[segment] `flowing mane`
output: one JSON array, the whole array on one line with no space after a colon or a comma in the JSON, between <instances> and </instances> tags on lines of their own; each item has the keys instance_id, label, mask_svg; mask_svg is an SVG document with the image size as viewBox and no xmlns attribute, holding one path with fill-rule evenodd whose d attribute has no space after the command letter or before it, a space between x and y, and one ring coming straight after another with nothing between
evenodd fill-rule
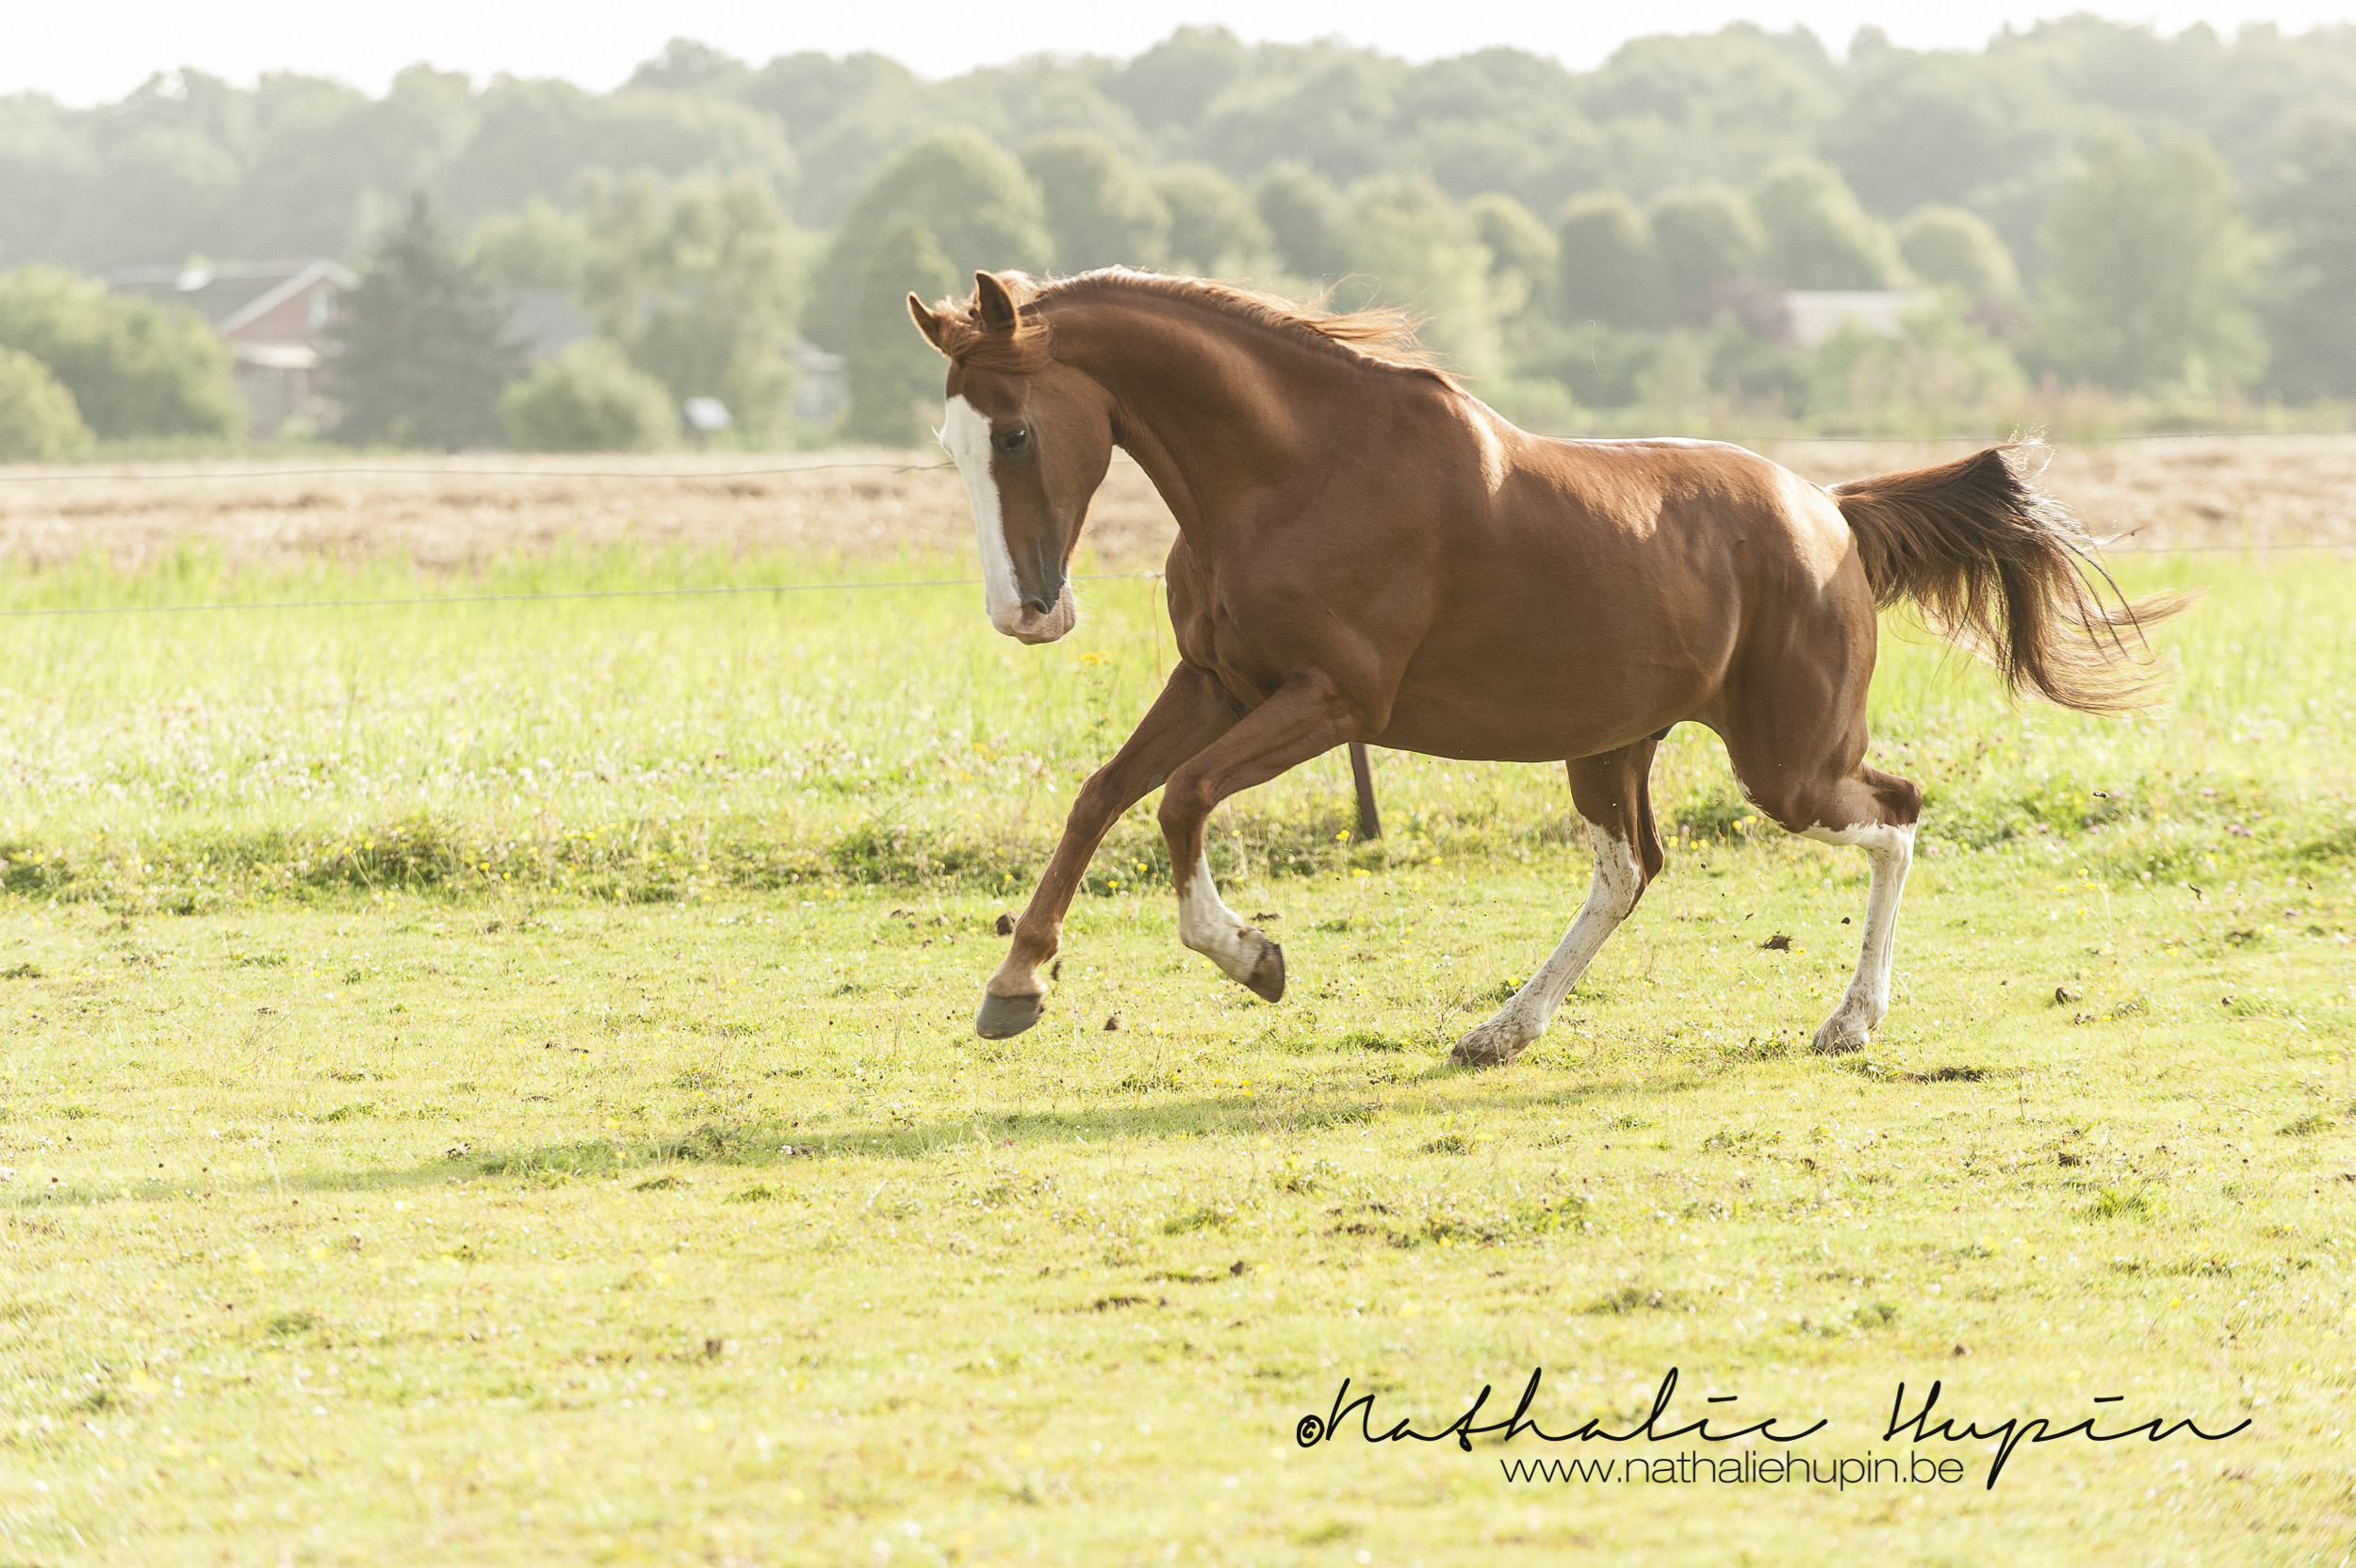
<instances>
[{"instance_id":1,"label":"flowing mane","mask_svg":"<svg viewBox=\"0 0 2356 1568\"><path fill-rule=\"evenodd\" d=\"M1273 294L1229 283L1112 267L1043 282L1011 271L998 274L1019 305L1028 307L1013 334L991 334L980 322L976 296L938 302L933 307L944 330L942 351L957 363L1017 373L1034 373L1052 354L1052 328L1042 313L1056 302L1138 293L1188 304L1298 343L1366 364L1415 371L1454 383L1415 342L1416 319L1403 310L1381 306L1327 315Z\"/></svg>"}]
</instances>

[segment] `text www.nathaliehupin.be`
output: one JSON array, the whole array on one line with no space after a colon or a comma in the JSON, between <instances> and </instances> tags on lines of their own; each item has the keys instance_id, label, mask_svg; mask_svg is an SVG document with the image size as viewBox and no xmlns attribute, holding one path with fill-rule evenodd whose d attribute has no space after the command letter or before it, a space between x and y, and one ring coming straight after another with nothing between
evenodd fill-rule
<instances>
[{"instance_id":1,"label":"text www.nathaliehupin.be","mask_svg":"<svg viewBox=\"0 0 2356 1568\"><path fill-rule=\"evenodd\" d=\"M1534 1368L1512 1414L1484 1424L1479 1418L1494 1389L1485 1383L1461 1416L1436 1430L1419 1431L1406 1418L1379 1432L1374 1427L1374 1395L1350 1396L1350 1380L1344 1378L1328 1415L1305 1414L1296 1426L1296 1442L1305 1449L1332 1440L1353 1413L1357 1416L1361 1438L1369 1443L1435 1442L1453 1437L1462 1450L1471 1452L1473 1437L1496 1433L1505 1443L1526 1434L1546 1443L1595 1441L1664 1443L1691 1438L1717 1444L1753 1437L1787 1446L1818 1432L1829 1424L1824 1417L1794 1432L1776 1431L1776 1416L1724 1431L1711 1429L1707 1416L1681 1426L1664 1425L1680 1374L1673 1366L1661 1380L1652 1407L1641 1424L1615 1431L1599 1416L1560 1432L1548 1431L1530 1415L1543 1381L1543 1368ZM2205 1431L2189 1416L2168 1426L2158 1418L2116 1431L2096 1431L2097 1415L2057 1429L2049 1419L2013 1417L1987 1427L1969 1421L1958 1430L1955 1420L1929 1421L1943 1386L1935 1380L1920 1409L1907 1415L1906 1384L1899 1383L1882 1442L1896 1442L1904 1432L1914 1443L1995 1441L1999 1446L1986 1483L1991 1491L2017 1446L2079 1437L2101 1444L2138 1435L2155 1443L2186 1431L2204 1441L2219 1441L2246 1429L2249 1418L2220 1432ZM1735 1403L1736 1395L1709 1396L1710 1404ZM2095 1405L2120 1402L2122 1396L2105 1396L2093 1398Z\"/></svg>"}]
</instances>

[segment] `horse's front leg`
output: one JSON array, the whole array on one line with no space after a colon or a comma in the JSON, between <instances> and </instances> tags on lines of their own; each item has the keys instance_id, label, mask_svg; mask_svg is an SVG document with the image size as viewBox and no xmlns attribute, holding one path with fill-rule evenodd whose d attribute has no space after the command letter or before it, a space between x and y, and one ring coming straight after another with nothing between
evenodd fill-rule
<instances>
[{"instance_id":1,"label":"horse's front leg","mask_svg":"<svg viewBox=\"0 0 2356 1568\"><path fill-rule=\"evenodd\" d=\"M986 1038L1007 1038L1030 1029L1041 1016L1045 985L1040 974L1058 956L1063 920L1096 848L1123 812L1236 724L1240 710L1218 680L1200 667L1181 662L1150 710L1117 755L1087 781L1074 803L1058 846L1015 928L1010 953L988 983L975 1025L976 1033Z\"/></svg>"},{"instance_id":2,"label":"horse's front leg","mask_svg":"<svg viewBox=\"0 0 2356 1568\"><path fill-rule=\"evenodd\" d=\"M1176 885L1181 942L1209 957L1230 977L1269 1002L1281 999L1285 980L1283 949L1235 915L1218 895L1204 846L1208 813L1224 798L1273 777L1362 733L1355 711L1329 678L1314 672L1293 678L1222 736L1171 774L1159 810Z\"/></svg>"}]
</instances>

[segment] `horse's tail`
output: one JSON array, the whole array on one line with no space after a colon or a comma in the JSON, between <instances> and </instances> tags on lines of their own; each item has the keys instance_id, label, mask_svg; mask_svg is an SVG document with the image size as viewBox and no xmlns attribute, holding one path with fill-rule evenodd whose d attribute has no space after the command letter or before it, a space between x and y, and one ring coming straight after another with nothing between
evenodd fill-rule
<instances>
[{"instance_id":1,"label":"horse's tail","mask_svg":"<svg viewBox=\"0 0 2356 1568\"><path fill-rule=\"evenodd\" d=\"M1880 606L1913 600L1938 633L1993 665L2016 694L2026 688L2062 707L2095 713L2131 710L2155 700L2157 681L2150 670L2144 630L2184 609L2198 595L2166 594L2129 602L2092 554L2093 543L2065 508L2032 483L2020 454L2043 449L2039 442L1998 446L1947 464L1871 477L1833 487L1832 493L1857 541L1865 572Z\"/></svg>"}]
</instances>

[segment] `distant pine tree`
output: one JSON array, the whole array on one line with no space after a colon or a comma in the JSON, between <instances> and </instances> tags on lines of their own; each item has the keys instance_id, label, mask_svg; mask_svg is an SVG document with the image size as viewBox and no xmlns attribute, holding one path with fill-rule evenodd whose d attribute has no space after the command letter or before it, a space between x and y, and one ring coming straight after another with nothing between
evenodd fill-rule
<instances>
[{"instance_id":1,"label":"distant pine tree","mask_svg":"<svg viewBox=\"0 0 2356 1568\"><path fill-rule=\"evenodd\" d=\"M336 432L344 440L455 449L501 439L499 394L521 368L521 352L503 336L504 311L496 293L466 259L422 194L416 194L400 223L384 236L364 266L359 286L350 294L335 388L346 410Z\"/></svg>"}]
</instances>

